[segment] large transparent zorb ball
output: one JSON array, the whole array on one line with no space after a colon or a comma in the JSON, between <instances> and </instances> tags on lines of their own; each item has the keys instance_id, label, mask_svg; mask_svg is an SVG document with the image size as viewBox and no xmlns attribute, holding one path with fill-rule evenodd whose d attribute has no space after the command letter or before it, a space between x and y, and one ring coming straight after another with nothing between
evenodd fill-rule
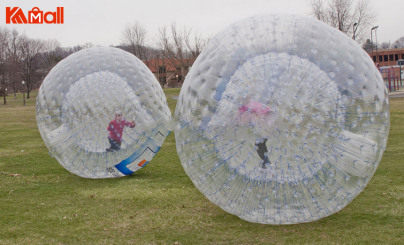
<instances>
[{"instance_id":1,"label":"large transparent zorb ball","mask_svg":"<svg viewBox=\"0 0 404 245\"><path fill-rule=\"evenodd\" d=\"M385 149L389 130L389 104L382 78L369 56L362 48L347 36L321 22L305 17L282 15L270 15L250 18L231 25L213 38L197 59L187 77L180 94L175 114L178 124L175 129L177 150L184 169L198 189L210 200L226 211L252 222L275 224L288 224L314 221L341 210L361 192L374 174Z\"/></svg>"},{"instance_id":2,"label":"large transparent zorb ball","mask_svg":"<svg viewBox=\"0 0 404 245\"><path fill-rule=\"evenodd\" d=\"M114 48L97 47L83 50L71 55L56 65L47 76L40 88L36 103L36 118L40 133L51 155L56 158L61 165L71 172L80 176L90 178L108 178L129 175L147 164L159 150L169 132L167 127L171 114L161 87L154 76L144 63L130 53Z\"/></svg>"}]
</instances>

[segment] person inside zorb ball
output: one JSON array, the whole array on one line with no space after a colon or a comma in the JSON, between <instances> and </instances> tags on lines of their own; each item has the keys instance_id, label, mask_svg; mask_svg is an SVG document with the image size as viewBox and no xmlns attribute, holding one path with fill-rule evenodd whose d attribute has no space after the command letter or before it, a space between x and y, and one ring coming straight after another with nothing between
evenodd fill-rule
<instances>
[{"instance_id":1,"label":"person inside zorb ball","mask_svg":"<svg viewBox=\"0 0 404 245\"><path fill-rule=\"evenodd\" d=\"M177 151L184 169L198 189L211 201L226 211L248 221L269 224L290 224L314 221L341 210L362 191L375 172L385 149L390 125L388 96L381 75L368 55L358 44L339 31L311 18L286 15L266 15L252 17L235 23L222 31L213 38L194 63L181 90L174 117L178 122L175 129Z\"/></svg>"},{"instance_id":2,"label":"person inside zorb ball","mask_svg":"<svg viewBox=\"0 0 404 245\"><path fill-rule=\"evenodd\" d=\"M109 152L120 150L122 141L123 130L125 126L129 126L130 128L134 128L136 124L135 123L134 121L130 122L127 122L123 117L122 113L116 113L115 115L115 119L110 122L107 129L109 132L108 138L110 145L111 146L105 150Z\"/></svg>"},{"instance_id":3,"label":"person inside zorb ball","mask_svg":"<svg viewBox=\"0 0 404 245\"><path fill-rule=\"evenodd\" d=\"M80 176L88 178L109 178L129 175L146 165L159 150L169 132L168 126L171 119L171 113L167 105L166 99L159 83L145 64L130 53L114 48L97 47L82 50L69 56L54 67L48 74L40 88L36 103L36 115L38 127L42 137L51 155L56 158L61 165L71 172Z\"/></svg>"}]
</instances>

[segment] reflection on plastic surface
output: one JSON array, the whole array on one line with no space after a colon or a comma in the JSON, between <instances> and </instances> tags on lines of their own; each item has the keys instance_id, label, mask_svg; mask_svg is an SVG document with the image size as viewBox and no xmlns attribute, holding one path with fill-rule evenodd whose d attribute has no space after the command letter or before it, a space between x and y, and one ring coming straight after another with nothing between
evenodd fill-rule
<instances>
[{"instance_id":1,"label":"reflection on plastic surface","mask_svg":"<svg viewBox=\"0 0 404 245\"><path fill-rule=\"evenodd\" d=\"M105 178L125 176L134 172L144 166L150 161L160 148L170 131L167 127L168 123L171 119L171 113L167 105L165 96L159 84L152 73L141 61L131 54L116 48L106 48L98 47L83 50L75 53L63 60L52 69L45 79L38 93L36 108L37 123L42 137L52 156L56 158L67 170L80 176L90 178Z\"/></svg>"},{"instance_id":2,"label":"reflection on plastic surface","mask_svg":"<svg viewBox=\"0 0 404 245\"><path fill-rule=\"evenodd\" d=\"M177 151L184 169L198 189L210 200L228 212L252 222L275 224L288 224L314 221L341 210L361 192L374 174L385 149L389 130L389 110L388 97L380 74L367 54L362 48L347 36L321 22L305 17L282 15L270 15L253 17L233 24L214 37L197 59L187 77L180 94L175 114L178 123L175 128Z\"/></svg>"}]
</instances>

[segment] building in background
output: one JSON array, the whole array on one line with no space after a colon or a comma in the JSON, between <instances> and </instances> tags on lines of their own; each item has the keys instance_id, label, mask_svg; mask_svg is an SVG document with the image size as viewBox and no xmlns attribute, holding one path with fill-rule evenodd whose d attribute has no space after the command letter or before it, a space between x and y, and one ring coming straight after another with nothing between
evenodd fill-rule
<instances>
[{"instance_id":1,"label":"building in background","mask_svg":"<svg viewBox=\"0 0 404 245\"><path fill-rule=\"evenodd\" d=\"M384 80L389 91L395 91L401 89L403 86L404 74L404 66L399 67L398 62L400 60L404 60L404 48L400 48L396 49L388 49L378 50L374 49L373 52L368 53L375 63L379 70Z\"/></svg>"},{"instance_id":2,"label":"building in background","mask_svg":"<svg viewBox=\"0 0 404 245\"><path fill-rule=\"evenodd\" d=\"M398 49L387 49L381 50L373 49L373 52L368 52L369 56L373 59L373 61L381 67L388 66L393 66L397 65L397 61L403 59L404 59L404 48L400 48Z\"/></svg>"},{"instance_id":3,"label":"building in background","mask_svg":"<svg viewBox=\"0 0 404 245\"><path fill-rule=\"evenodd\" d=\"M177 87L181 87L185 79L185 77L188 72L194 61L193 59L173 60L161 58L162 59L153 59L145 61L144 62L155 76L161 85L161 86L165 88L170 87L172 88Z\"/></svg>"}]
</instances>

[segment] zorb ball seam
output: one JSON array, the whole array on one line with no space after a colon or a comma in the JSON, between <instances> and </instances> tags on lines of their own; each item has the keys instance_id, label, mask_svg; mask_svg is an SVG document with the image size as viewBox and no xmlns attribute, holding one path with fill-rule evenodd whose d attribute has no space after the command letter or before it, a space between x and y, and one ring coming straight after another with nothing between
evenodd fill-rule
<instances>
[{"instance_id":1,"label":"zorb ball seam","mask_svg":"<svg viewBox=\"0 0 404 245\"><path fill-rule=\"evenodd\" d=\"M268 15L252 17L238 22L225 29L213 38L196 60L187 76L179 96L175 114L177 122L175 129L177 151L184 169L198 189L211 201L226 211L248 221L269 224L290 224L314 221L339 211L357 196L364 188L375 172L385 149L389 130L389 106L387 92L380 74L366 52L355 42L339 31L319 21L310 18L286 15Z\"/></svg>"},{"instance_id":2,"label":"zorb ball seam","mask_svg":"<svg viewBox=\"0 0 404 245\"><path fill-rule=\"evenodd\" d=\"M167 125L171 119L171 113L167 105L166 99L161 87L154 76L144 63L130 53L114 48L97 47L82 50L71 55L60 62L49 72L39 90L36 103L36 118L40 133L51 155L56 158L59 163L69 171L82 177L91 178L109 178L129 175L146 165L159 150L170 130Z\"/></svg>"}]
</instances>

